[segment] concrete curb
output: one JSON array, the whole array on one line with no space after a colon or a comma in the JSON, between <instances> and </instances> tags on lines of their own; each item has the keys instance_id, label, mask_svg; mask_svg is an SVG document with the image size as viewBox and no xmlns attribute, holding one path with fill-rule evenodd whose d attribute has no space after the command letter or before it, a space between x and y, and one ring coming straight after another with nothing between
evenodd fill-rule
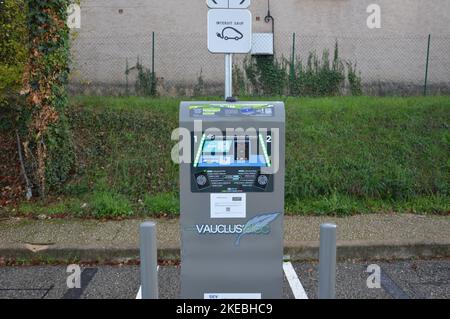
<instances>
[{"instance_id":1,"label":"concrete curb","mask_svg":"<svg viewBox=\"0 0 450 319\"><path fill-rule=\"evenodd\" d=\"M450 243L401 242L381 242L359 241L354 241L350 242L337 242L337 258L341 260L356 259L361 260L406 259L421 259L450 257ZM298 261L317 261L319 256L319 248L318 243L290 243L285 246L285 254L290 256L291 260Z\"/></svg>"},{"instance_id":2,"label":"concrete curb","mask_svg":"<svg viewBox=\"0 0 450 319\"><path fill-rule=\"evenodd\" d=\"M104 262L111 261L131 259L137 259L139 255L139 250L137 246L114 246L107 247L103 246L85 245L81 247L74 245L69 246L59 245L45 246L41 247L39 251L33 252L24 244L10 246L0 245L0 257L11 259L11 258L29 260L36 259L45 261L49 259L51 260L64 261L75 260ZM450 242L433 243L415 242L379 242L353 241L351 242L338 242L337 255L340 260L356 259L360 260L405 259L424 259L450 257ZM285 255L289 256L291 261L318 261L319 249L318 243L314 242L285 243ZM158 248L158 259L166 261L175 261L180 259L180 247L173 245Z\"/></svg>"}]
</instances>

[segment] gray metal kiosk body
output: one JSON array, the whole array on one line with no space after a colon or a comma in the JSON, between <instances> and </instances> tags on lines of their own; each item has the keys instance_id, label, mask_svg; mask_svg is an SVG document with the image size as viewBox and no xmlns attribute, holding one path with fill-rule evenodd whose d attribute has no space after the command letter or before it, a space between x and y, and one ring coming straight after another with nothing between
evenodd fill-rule
<instances>
[{"instance_id":1,"label":"gray metal kiosk body","mask_svg":"<svg viewBox=\"0 0 450 319\"><path fill-rule=\"evenodd\" d=\"M180 192L182 241L181 252L181 298L192 299L269 299L282 297L283 268L283 247L285 140L285 113L284 104L280 102L239 102L235 103L213 102L182 102L180 108L180 128L186 133L182 139L190 139L188 150L184 149L181 153L191 160L180 164Z\"/></svg>"}]
</instances>

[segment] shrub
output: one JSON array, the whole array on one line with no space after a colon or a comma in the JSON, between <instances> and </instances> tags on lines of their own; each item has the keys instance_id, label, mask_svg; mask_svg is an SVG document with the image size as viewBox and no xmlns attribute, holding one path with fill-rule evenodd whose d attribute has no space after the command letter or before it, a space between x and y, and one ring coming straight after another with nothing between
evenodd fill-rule
<instances>
[{"instance_id":1,"label":"shrub","mask_svg":"<svg viewBox=\"0 0 450 319\"><path fill-rule=\"evenodd\" d=\"M65 182L68 181L71 175L75 158L74 146L72 132L70 128L65 114L60 114L58 122L49 127L47 142L48 161L46 167L46 181L49 188L56 191L62 187Z\"/></svg>"},{"instance_id":2,"label":"shrub","mask_svg":"<svg viewBox=\"0 0 450 319\"><path fill-rule=\"evenodd\" d=\"M287 67L285 62L278 61L274 56L263 55L261 56L254 56L244 61L244 67L246 74L253 88L254 94L261 95L283 95L287 81Z\"/></svg>"},{"instance_id":3,"label":"shrub","mask_svg":"<svg viewBox=\"0 0 450 319\"><path fill-rule=\"evenodd\" d=\"M333 96L342 95L347 72L351 95L362 95L361 82L361 76L357 73L356 65L349 62L344 62L339 55L339 47L337 41L335 44L332 61L330 58L330 51L325 49L320 58L315 51L309 53L306 64L299 58L294 61L288 62L283 58L279 60L273 56L255 56L244 59L243 66L245 73L241 71L238 65L235 65L233 73L235 85L234 91L244 96L247 92L245 82L248 80L253 95L275 95L308 96L318 97L325 96Z\"/></svg>"},{"instance_id":4,"label":"shrub","mask_svg":"<svg viewBox=\"0 0 450 319\"><path fill-rule=\"evenodd\" d=\"M0 24L2 29L0 33L0 108L14 108L17 104L10 100L12 95L17 95L21 84L23 70L26 59L26 42L27 38L26 17L26 5L24 0L17 0L13 1L0 1Z\"/></svg>"},{"instance_id":5,"label":"shrub","mask_svg":"<svg viewBox=\"0 0 450 319\"><path fill-rule=\"evenodd\" d=\"M345 68L343 63L339 56L339 52L338 43L336 42L334 50L333 61L330 61L330 54L328 50L324 50L320 59L315 52L310 52L308 58L306 66L304 66L300 59L295 66L295 75L293 78L294 83L292 85L294 94L304 96L334 96L339 95L345 79Z\"/></svg>"},{"instance_id":6,"label":"shrub","mask_svg":"<svg viewBox=\"0 0 450 319\"><path fill-rule=\"evenodd\" d=\"M135 86L135 90L137 95L142 96L157 96L156 87L156 79L155 74L141 64L138 57L138 60L136 66L137 71L138 69L138 74Z\"/></svg>"},{"instance_id":7,"label":"shrub","mask_svg":"<svg viewBox=\"0 0 450 319\"><path fill-rule=\"evenodd\" d=\"M28 48L28 58L24 75L24 84L23 93L26 97L26 107L22 115L22 122L27 124L27 131L24 149L29 173L40 196L45 197L48 184L54 185L67 179L74 160L73 151L70 134L64 113L68 103L66 89L66 85L68 81L69 43L69 30L66 24L67 18L67 8L70 2L69 0L51 0L43 1L27 0L27 22L29 35Z\"/></svg>"},{"instance_id":8,"label":"shrub","mask_svg":"<svg viewBox=\"0 0 450 319\"><path fill-rule=\"evenodd\" d=\"M357 65L350 62L347 62L347 68L348 72L347 76L351 95L355 96L359 96L362 95L362 81L360 73L357 72Z\"/></svg>"},{"instance_id":9,"label":"shrub","mask_svg":"<svg viewBox=\"0 0 450 319\"><path fill-rule=\"evenodd\" d=\"M197 80L197 84L195 86L193 91L193 95L196 97L202 96L204 94L205 84L204 82L202 70L200 70L200 73Z\"/></svg>"}]
</instances>

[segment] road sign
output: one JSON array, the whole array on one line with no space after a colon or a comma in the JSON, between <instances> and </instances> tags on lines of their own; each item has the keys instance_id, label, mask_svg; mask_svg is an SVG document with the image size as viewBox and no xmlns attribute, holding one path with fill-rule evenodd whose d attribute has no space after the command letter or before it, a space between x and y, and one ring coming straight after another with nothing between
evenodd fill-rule
<instances>
[{"instance_id":1,"label":"road sign","mask_svg":"<svg viewBox=\"0 0 450 319\"><path fill-rule=\"evenodd\" d=\"M251 0L207 0L207 6L212 9L245 9L249 7L251 2Z\"/></svg>"},{"instance_id":2,"label":"road sign","mask_svg":"<svg viewBox=\"0 0 450 319\"><path fill-rule=\"evenodd\" d=\"M252 15L249 10L231 9L213 9L208 11L208 50L212 53L222 53L226 54L233 53L248 53L251 51L252 43Z\"/></svg>"}]
</instances>

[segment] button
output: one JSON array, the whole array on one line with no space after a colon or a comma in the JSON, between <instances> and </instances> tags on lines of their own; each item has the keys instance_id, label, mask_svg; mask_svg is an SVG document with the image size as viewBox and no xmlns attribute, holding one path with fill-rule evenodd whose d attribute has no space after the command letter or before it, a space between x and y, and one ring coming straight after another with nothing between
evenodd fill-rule
<instances>
[{"instance_id":1,"label":"button","mask_svg":"<svg viewBox=\"0 0 450 319\"><path fill-rule=\"evenodd\" d=\"M197 184L200 186L205 186L207 183L207 178L203 175L199 175L196 179Z\"/></svg>"},{"instance_id":2,"label":"button","mask_svg":"<svg viewBox=\"0 0 450 319\"><path fill-rule=\"evenodd\" d=\"M267 176L263 175L260 175L257 180L258 184L262 186L264 186L268 184L268 180Z\"/></svg>"},{"instance_id":3,"label":"button","mask_svg":"<svg viewBox=\"0 0 450 319\"><path fill-rule=\"evenodd\" d=\"M246 115L253 115L255 112L256 111L252 108L245 108L241 109L241 114Z\"/></svg>"}]
</instances>

